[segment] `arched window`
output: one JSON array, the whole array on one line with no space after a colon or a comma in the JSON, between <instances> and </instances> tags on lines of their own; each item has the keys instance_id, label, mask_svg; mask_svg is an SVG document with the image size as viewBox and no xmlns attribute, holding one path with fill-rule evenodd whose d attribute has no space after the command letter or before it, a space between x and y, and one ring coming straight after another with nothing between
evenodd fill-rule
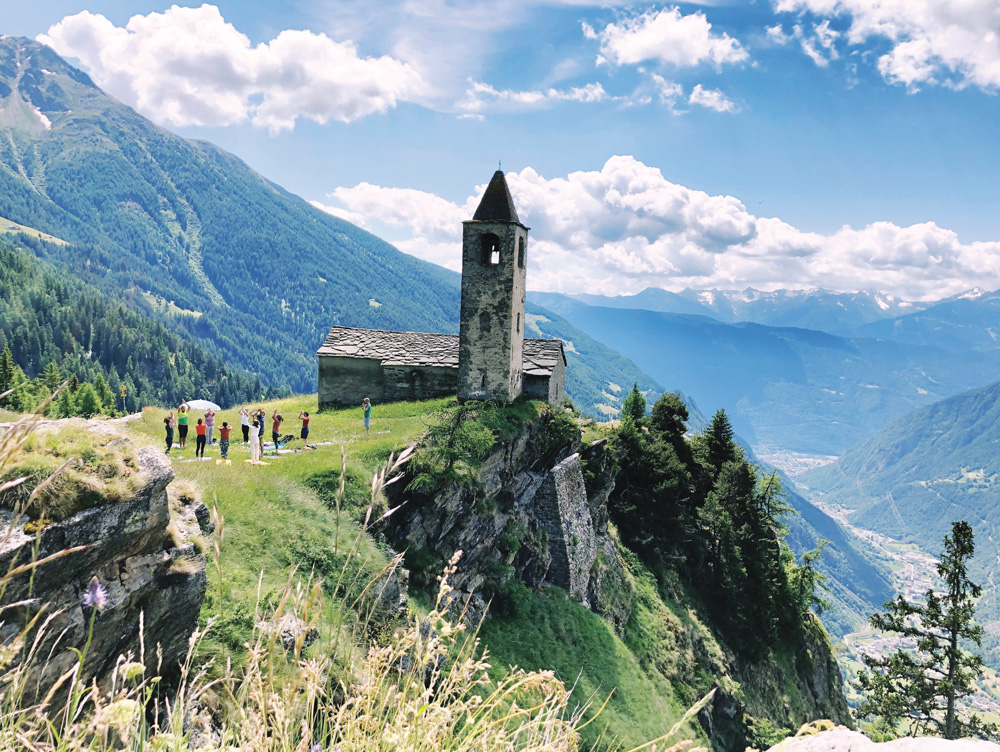
<instances>
[{"instance_id":1,"label":"arched window","mask_svg":"<svg viewBox=\"0 0 1000 752\"><path fill-rule=\"evenodd\" d=\"M492 233L486 233L481 236L482 250L482 263L486 266L498 266L500 263L500 241L498 236Z\"/></svg>"},{"instance_id":2,"label":"arched window","mask_svg":"<svg viewBox=\"0 0 1000 752\"><path fill-rule=\"evenodd\" d=\"M518 241L518 266L523 269L525 265L525 240L522 236Z\"/></svg>"}]
</instances>

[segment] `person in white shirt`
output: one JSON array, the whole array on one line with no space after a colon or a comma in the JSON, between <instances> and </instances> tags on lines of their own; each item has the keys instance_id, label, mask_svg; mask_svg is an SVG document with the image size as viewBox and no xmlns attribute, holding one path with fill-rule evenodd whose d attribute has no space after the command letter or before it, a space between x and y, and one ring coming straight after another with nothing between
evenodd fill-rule
<instances>
[{"instance_id":1,"label":"person in white shirt","mask_svg":"<svg viewBox=\"0 0 1000 752\"><path fill-rule=\"evenodd\" d=\"M261 447L258 439L262 426L257 420L254 420L249 429L251 452L251 464L258 464L261 456Z\"/></svg>"}]
</instances>

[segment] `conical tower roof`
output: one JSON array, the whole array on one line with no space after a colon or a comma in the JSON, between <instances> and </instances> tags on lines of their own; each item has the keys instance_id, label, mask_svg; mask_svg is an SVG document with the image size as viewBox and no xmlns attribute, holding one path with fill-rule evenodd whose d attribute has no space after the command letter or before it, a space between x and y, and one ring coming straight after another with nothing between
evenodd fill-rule
<instances>
[{"instance_id":1,"label":"conical tower roof","mask_svg":"<svg viewBox=\"0 0 1000 752\"><path fill-rule=\"evenodd\" d=\"M511 194L502 171L497 170L491 180L473 217L474 221L505 222L512 222L520 224Z\"/></svg>"}]
</instances>

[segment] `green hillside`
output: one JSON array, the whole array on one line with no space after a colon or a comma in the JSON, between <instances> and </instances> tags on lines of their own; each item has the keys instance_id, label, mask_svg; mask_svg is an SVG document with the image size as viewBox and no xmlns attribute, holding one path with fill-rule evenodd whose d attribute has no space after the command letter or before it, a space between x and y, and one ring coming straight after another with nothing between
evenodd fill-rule
<instances>
[{"instance_id":1,"label":"green hillside","mask_svg":"<svg viewBox=\"0 0 1000 752\"><path fill-rule=\"evenodd\" d=\"M973 566L974 580L987 586L979 608L982 621L991 623L986 630L995 637L1000 624L1000 595L992 585L997 575L1000 547L1000 382L945 399L907 414L846 453L833 464L807 472L799 479L826 503L851 510L848 519L856 525L905 542L916 543L926 552L936 553L953 520L968 520L973 526L978 547ZM1000 664L1000 653L994 652L992 664Z\"/></svg>"},{"instance_id":2,"label":"green hillside","mask_svg":"<svg viewBox=\"0 0 1000 752\"><path fill-rule=\"evenodd\" d=\"M37 390L25 389L7 399L11 403L28 409L51 392L63 377L106 384L103 408L120 409L119 388L126 386L126 407L132 411L144 404L176 405L182 400L210 393L224 406L259 397L265 392L277 393L262 386L259 378L231 368L201 346L168 331L161 318L150 312L140 313L127 302L109 296L13 246L0 237L0 351L9 348L15 364L29 380L43 375L43 366L55 366L58 372L51 383L40 382ZM6 388L0 373L0 392Z\"/></svg>"},{"instance_id":3,"label":"green hillside","mask_svg":"<svg viewBox=\"0 0 1000 752\"><path fill-rule=\"evenodd\" d=\"M571 708L594 702L586 716L612 695L599 721L586 727L583 740L601 750L632 748L667 730L706 691L716 685L727 698L715 711L718 724L742 711L786 728L817 712L830 713L838 707L836 678L825 674L830 647L814 619L807 615L801 627L792 613L783 635L751 650L725 639L719 624L725 620L681 574L654 574L632 553L621 547L627 576L623 598L635 598L628 623L617 628L554 587L519 592L517 609L497 607L478 633L492 655L493 676L505 676L512 666L551 670L569 686L575 686ZM310 438L320 446L315 451L263 457L266 464L254 468L245 462L250 453L237 441L231 451L232 465L216 464L218 448L209 446L207 462L191 462L193 448L171 453L176 493L196 494L210 503L214 499L226 521L220 566L209 566L209 587L201 618L215 620L202 654L239 663L252 636L258 596L266 609L279 595L291 566L326 578L328 603L320 629L322 640L329 640L342 595L352 593L357 582L341 591L335 586L345 565L350 578L371 576L385 566L389 554L382 533L360 534L373 473L387 457L421 435L449 400L379 405L371 434L364 434L358 409L331 410L313 417ZM437 561L421 570L410 562L410 615L426 614L429 598L416 582L433 581ZM127 430L155 443L162 440L164 411L149 407ZM288 417L316 407L315 395L293 397L265 404ZM347 453L347 488L338 521L336 501L341 446ZM694 720L684 732L705 743L708 736ZM218 420L238 421L236 408L220 413ZM737 732L734 728L715 732L720 739ZM703 544L704 530L691 551ZM358 553L347 557L355 543Z\"/></svg>"},{"instance_id":4,"label":"green hillside","mask_svg":"<svg viewBox=\"0 0 1000 752\"><path fill-rule=\"evenodd\" d=\"M445 281L443 270L404 254L367 232L318 210L263 178L235 157L206 142L190 142L156 126L96 88L87 76L69 66L50 49L24 39L0 39L0 216L65 240L69 245L45 244L27 235L17 236L33 251L86 280L112 290L148 293L201 316L177 317L175 328L209 345L229 363L258 373L266 384L287 384L298 392L315 389L315 350L331 324L456 332L459 291Z\"/></svg>"}]
</instances>

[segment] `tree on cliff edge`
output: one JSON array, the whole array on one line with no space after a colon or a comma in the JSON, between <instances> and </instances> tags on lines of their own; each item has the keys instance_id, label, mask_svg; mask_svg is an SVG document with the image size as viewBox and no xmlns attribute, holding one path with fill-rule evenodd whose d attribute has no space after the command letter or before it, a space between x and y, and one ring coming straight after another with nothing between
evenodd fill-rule
<instances>
[{"instance_id":1,"label":"tree on cliff edge","mask_svg":"<svg viewBox=\"0 0 1000 752\"><path fill-rule=\"evenodd\" d=\"M944 580L944 592L927 591L925 605L908 602L901 594L885 605L886 612L871 616L870 623L877 630L897 633L915 642L916 650L902 648L882 657L863 655L862 659L868 670L859 671L857 685L866 697L857 710L858 717L880 717L895 729L901 721L911 721L919 733L935 733L949 739L973 736L996 737L1000 729L973 714L965 718L958 716L956 702L974 693L974 681L984 673L982 657L961 649L960 639L981 646L982 628L974 622L975 601L982 589L968 579L968 563L974 553L973 528L963 520L952 524L952 533L944 539L944 552L937 566L938 575Z\"/></svg>"}]
</instances>

